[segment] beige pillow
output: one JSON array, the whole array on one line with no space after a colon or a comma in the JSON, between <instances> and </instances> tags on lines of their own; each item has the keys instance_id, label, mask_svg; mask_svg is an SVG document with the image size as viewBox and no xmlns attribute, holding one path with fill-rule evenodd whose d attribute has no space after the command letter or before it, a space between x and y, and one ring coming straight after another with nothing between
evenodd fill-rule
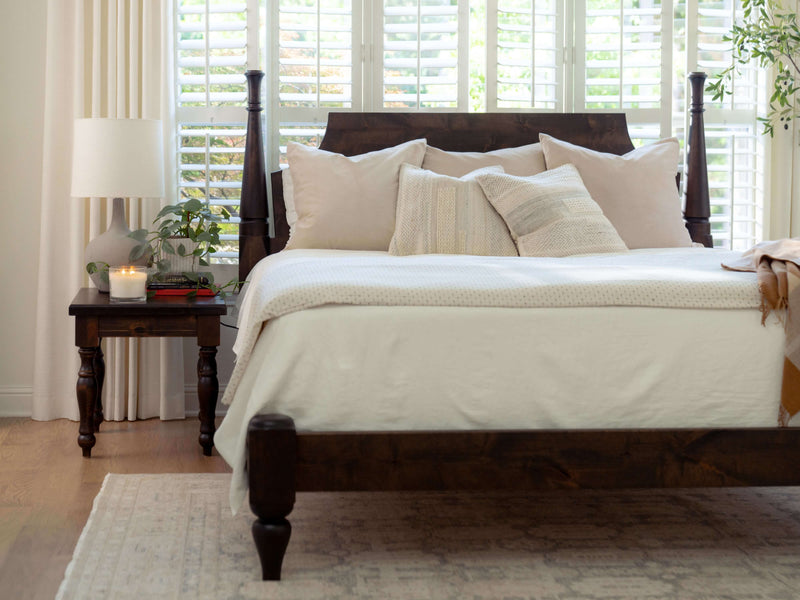
<instances>
[{"instance_id":1,"label":"beige pillow","mask_svg":"<svg viewBox=\"0 0 800 600\"><path fill-rule=\"evenodd\" d=\"M394 147L350 157L290 142L287 149L287 157L291 175L295 208L297 216L286 249L311 248L357 250L387 250L394 231L396 204L400 166L405 162L420 166L424 156L426 141L422 139L404 143Z\"/></svg>"},{"instance_id":2,"label":"beige pillow","mask_svg":"<svg viewBox=\"0 0 800 600\"><path fill-rule=\"evenodd\" d=\"M491 203L505 221L516 244L520 256L540 256L559 257L580 254L623 252L627 250L626 245L586 189L576 168L572 165L566 165L531 177L519 177L494 173L480 174L476 178Z\"/></svg>"},{"instance_id":3,"label":"beige pillow","mask_svg":"<svg viewBox=\"0 0 800 600\"><path fill-rule=\"evenodd\" d=\"M480 168L495 165L501 165L505 172L514 175L526 176L536 174L546 170L544 156L540 143L536 143L518 147L501 149L484 153L478 152L454 152L442 150L431 146L427 147L422 167L433 172L454 177L461 177Z\"/></svg>"},{"instance_id":4,"label":"beige pillow","mask_svg":"<svg viewBox=\"0 0 800 600\"><path fill-rule=\"evenodd\" d=\"M517 256L516 247L503 220L489 203L475 177L480 174L490 172L503 173L501 166L487 167L458 178L438 174L407 164L401 166L395 230L389 248L390 254L399 255L426 254L464 254L498 256Z\"/></svg>"},{"instance_id":5,"label":"beige pillow","mask_svg":"<svg viewBox=\"0 0 800 600\"><path fill-rule=\"evenodd\" d=\"M675 179L679 160L679 144L677 138L666 139L634 150L622 156L594 151L559 140L544 134L539 134L548 170L567 164L575 164L588 191L617 230L629 248L681 247L693 245L681 215L681 203Z\"/></svg>"},{"instance_id":6,"label":"beige pillow","mask_svg":"<svg viewBox=\"0 0 800 600\"><path fill-rule=\"evenodd\" d=\"M286 217L289 227L292 228L297 220L297 215L294 203L294 188L290 169L287 167L281 171L282 180L284 204L286 211Z\"/></svg>"}]
</instances>

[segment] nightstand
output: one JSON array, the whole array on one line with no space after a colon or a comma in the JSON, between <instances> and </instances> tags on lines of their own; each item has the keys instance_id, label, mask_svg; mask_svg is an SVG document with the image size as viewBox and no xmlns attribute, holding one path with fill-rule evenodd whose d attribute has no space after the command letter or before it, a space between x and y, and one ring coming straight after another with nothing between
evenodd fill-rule
<instances>
[{"instance_id":1,"label":"nightstand","mask_svg":"<svg viewBox=\"0 0 800 600\"><path fill-rule=\"evenodd\" d=\"M96 441L95 434L103 420L102 392L105 370L101 341L105 337L196 337L199 348L198 375L198 389L200 429L199 441L205 455L211 456L215 426L215 412L219 387L217 377L216 354L220 339L220 317L226 314L226 303L218 296L188 298L184 296L158 296L141 303L110 303L108 293L102 293L94 288L82 288L69 306L69 314L76 317L76 340L81 360L77 383L77 397L80 414L78 443L85 457L89 457ZM183 372L175 375L183 378Z\"/></svg>"}]
</instances>

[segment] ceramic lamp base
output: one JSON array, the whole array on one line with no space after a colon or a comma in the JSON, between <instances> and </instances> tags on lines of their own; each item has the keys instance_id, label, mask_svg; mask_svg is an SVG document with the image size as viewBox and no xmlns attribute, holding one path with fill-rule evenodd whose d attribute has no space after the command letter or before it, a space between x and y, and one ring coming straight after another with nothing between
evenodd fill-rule
<instances>
[{"instance_id":1,"label":"ceramic lamp base","mask_svg":"<svg viewBox=\"0 0 800 600\"><path fill-rule=\"evenodd\" d=\"M91 240L85 250L85 260L86 264L93 262L98 264L98 270L89 276L100 292L109 292L108 272L104 265L114 266L123 265L146 265L148 260L147 255L136 261L130 261L129 257L132 249L139 243L128 236L131 232L126 222L124 211L124 203L122 198L113 198L112 219L107 231Z\"/></svg>"}]
</instances>

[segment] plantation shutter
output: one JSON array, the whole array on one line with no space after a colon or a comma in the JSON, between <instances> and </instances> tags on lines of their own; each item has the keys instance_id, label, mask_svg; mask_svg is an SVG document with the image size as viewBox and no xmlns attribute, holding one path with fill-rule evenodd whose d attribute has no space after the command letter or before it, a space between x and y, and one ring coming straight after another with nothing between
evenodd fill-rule
<instances>
[{"instance_id":1,"label":"plantation shutter","mask_svg":"<svg viewBox=\"0 0 800 600\"><path fill-rule=\"evenodd\" d=\"M487 40L486 107L489 112L510 109L534 109L544 111L565 112L566 87L564 74L565 52L566 43L564 22L565 18L564 2L557 0L487 0L486 23Z\"/></svg>"},{"instance_id":2,"label":"plantation shutter","mask_svg":"<svg viewBox=\"0 0 800 600\"><path fill-rule=\"evenodd\" d=\"M238 257L238 230L245 137L246 109L246 84L244 72L249 67L258 68L259 0L243 2L212 0L176 0L176 114L178 125L178 140L179 196L181 200L197 198L220 210L223 206L231 215L229 221L222 225L221 241L223 245L214 256L215 262L235 262Z\"/></svg>"},{"instance_id":3,"label":"plantation shutter","mask_svg":"<svg viewBox=\"0 0 800 600\"><path fill-rule=\"evenodd\" d=\"M625 111L634 143L672 135L672 100L673 78L672 41L673 37L673 0L629 0L623 1L588 0L575 2L575 26L574 111Z\"/></svg>"},{"instance_id":4,"label":"plantation shutter","mask_svg":"<svg viewBox=\"0 0 800 600\"><path fill-rule=\"evenodd\" d=\"M688 123L688 72L702 70L712 76L731 63L730 49L722 39L735 19L741 19L741 0L382 0L269 0L271 87L278 92L267 95L274 104L268 118L281 155L289 139L315 145L320 142L329 110L448 110L589 112L625 111L635 146L674 135L683 141ZM762 238L766 149L757 119L765 106L763 75L753 68L736 81L736 99L714 104L706 97L707 147L712 204L712 231L717 245L742 249Z\"/></svg>"},{"instance_id":5,"label":"plantation shutter","mask_svg":"<svg viewBox=\"0 0 800 600\"><path fill-rule=\"evenodd\" d=\"M376 95L380 100L374 108L409 110L442 109L457 111L467 109L468 87L468 0L384 0L382 19L375 19L381 27L381 33L375 36L375 53L379 57L382 77L379 82L380 90Z\"/></svg>"},{"instance_id":6,"label":"plantation shutter","mask_svg":"<svg viewBox=\"0 0 800 600\"><path fill-rule=\"evenodd\" d=\"M328 112L332 110L362 110L361 89L361 6L349 0L270 0L270 39L276 43L270 43L270 99L269 128L278 140L276 157L284 163L287 142L292 141L317 146L324 132ZM276 168L278 163L272 163L271 168Z\"/></svg>"},{"instance_id":7,"label":"plantation shutter","mask_svg":"<svg viewBox=\"0 0 800 600\"><path fill-rule=\"evenodd\" d=\"M705 98L706 143L709 168L709 184L712 209L711 224L715 245L741 250L747 249L762 238L764 218L765 145L769 140L763 136L757 119L764 114L766 84L765 75L755 67L746 69L734 81L735 96L713 103L709 94ZM688 69L706 72L711 77L732 63L731 44L721 39L736 20L742 20L741 0L685 0L685 49Z\"/></svg>"}]
</instances>

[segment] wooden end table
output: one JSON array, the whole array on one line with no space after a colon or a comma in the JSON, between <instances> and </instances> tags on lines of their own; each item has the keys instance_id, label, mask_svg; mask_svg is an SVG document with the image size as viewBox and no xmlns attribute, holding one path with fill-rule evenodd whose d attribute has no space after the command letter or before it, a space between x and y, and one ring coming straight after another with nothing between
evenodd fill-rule
<instances>
[{"instance_id":1,"label":"wooden end table","mask_svg":"<svg viewBox=\"0 0 800 600\"><path fill-rule=\"evenodd\" d=\"M80 416L78 443L85 457L89 457L96 440L94 435L103 421L102 392L105 370L101 341L103 337L196 337L199 347L198 388L200 430L199 441L205 455L211 456L215 426L215 412L219 387L217 376L216 354L220 341L220 316L227 314L224 300L218 296L188 298L184 296L158 296L141 303L110 303L109 293L101 293L95 288L82 288L69 306L69 314L76 317L76 340L81 360L76 389Z\"/></svg>"}]
</instances>

